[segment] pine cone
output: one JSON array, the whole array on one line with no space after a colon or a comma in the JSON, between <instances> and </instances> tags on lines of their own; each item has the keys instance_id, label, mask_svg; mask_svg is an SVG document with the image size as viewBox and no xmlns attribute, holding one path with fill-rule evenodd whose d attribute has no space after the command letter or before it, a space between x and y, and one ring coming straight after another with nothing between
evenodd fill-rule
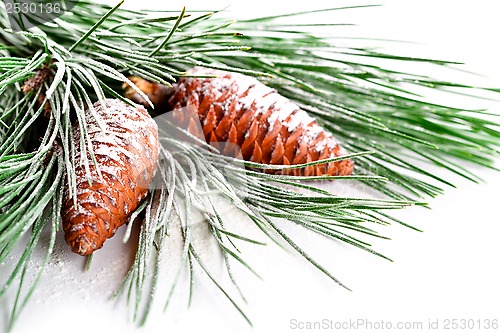
<instances>
[{"instance_id":1,"label":"pine cone","mask_svg":"<svg viewBox=\"0 0 500 333\"><path fill-rule=\"evenodd\" d=\"M95 250L101 248L106 239L112 237L118 228L126 222L130 214L136 209L143 198L147 195L148 187L152 180L157 164L159 146L158 131L156 124L143 107L135 108L126 104L119 100L109 99L104 106L99 103L94 104L94 110L105 125L106 133L102 131L88 109L85 113L89 136L94 152L97 165L92 164L89 153L91 185L87 178L87 173L79 158L75 162L77 179L76 206L66 190L62 212L64 229L66 241L71 247L73 251L81 255L89 255ZM74 127L74 142L80 142L80 134L79 126ZM79 146L77 146L76 157L80 156ZM102 175L102 179L98 175L98 167Z\"/></svg>"},{"instance_id":2,"label":"pine cone","mask_svg":"<svg viewBox=\"0 0 500 333\"><path fill-rule=\"evenodd\" d=\"M53 77L53 71L48 67L50 65L44 64L42 68L36 71L33 76L26 80L21 88L23 93L27 94L33 91L37 92L41 88L42 88L44 83ZM52 110L49 102L45 100L45 92L43 89L38 96L38 104L43 105L44 109L43 114L45 118L50 118Z\"/></svg>"},{"instance_id":3,"label":"pine cone","mask_svg":"<svg viewBox=\"0 0 500 333\"><path fill-rule=\"evenodd\" d=\"M174 88L173 94L167 102L176 115L188 114L187 110L197 110L205 139L212 145L218 148L220 142L233 143L223 152L227 154L235 154L231 146L239 146L244 159L259 163L279 165L295 165L344 155L345 153L331 133L326 131L311 117L294 103L277 93L277 91L266 86L254 78L238 74L206 69L196 68L191 73L197 75L218 75L217 79L205 78L181 78ZM350 175L354 165L350 159L337 162L324 163L299 169L265 171L269 172L308 176L335 175Z\"/></svg>"},{"instance_id":4,"label":"pine cone","mask_svg":"<svg viewBox=\"0 0 500 333\"><path fill-rule=\"evenodd\" d=\"M162 84L152 83L154 82L149 82L136 76L128 77L137 87L139 89L146 94L152 103L155 107L160 109L166 106L167 101L173 89ZM125 89L125 93L126 97L136 102L148 107L149 105L145 99L140 95L131 87L127 83L123 83L122 88Z\"/></svg>"},{"instance_id":5,"label":"pine cone","mask_svg":"<svg viewBox=\"0 0 500 333\"><path fill-rule=\"evenodd\" d=\"M35 71L34 75L25 81L21 89L25 94L30 92L34 90L38 90L45 82L53 76L53 72L52 71L47 64L44 64L42 68L39 70Z\"/></svg>"}]
</instances>

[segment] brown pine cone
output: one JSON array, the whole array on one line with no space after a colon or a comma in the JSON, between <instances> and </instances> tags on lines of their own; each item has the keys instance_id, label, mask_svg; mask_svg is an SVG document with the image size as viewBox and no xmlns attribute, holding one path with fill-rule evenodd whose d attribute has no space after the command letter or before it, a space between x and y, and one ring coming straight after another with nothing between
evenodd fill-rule
<instances>
[{"instance_id":1,"label":"brown pine cone","mask_svg":"<svg viewBox=\"0 0 500 333\"><path fill-rule=\"evenodd\" d=\"M106 239L112 237L118 228L125 223L130 215L138 206L142 199L146 197L152 179L157 166L159 146L158 131L156 124L143 107L135 108L119 100L107 99L105 107L99 103L94 104L94 110L105 126L107 132L103 133L88 109L85 114L90 139L94 152L97 164L93 164L88 153L91 183L89 184L85 167L80 160L80 149L78 144L76 150L76 205L66 189L62 212L63 224L66 241L71 247L73 251L81 255L89 255L97 249L101 248ZM74 127L74 142L80 142L80 130L78 125ZM100 171L102 178L98 175L97 167Z\"/></svg>"},{"instance_id":2,"label":"brown pine cone","mask_svg":"<svg viewBox=\"0 0 500 333\"><path fill-rule=\"evenodd\" d=\"M25 94L30 92L34 90L38 90L47 80L53 76L53 72L52 71L47 64L44 64L42 68L41 69L36 71L33 76L26 80L21 88L23 92Z\"/></svg>"},{"instance_id":3,"label":"brown pine cone","mask_svg":"<svg viewBox=\"0 0 500 333\"><path fill-rule=\"evenodd\" d=\"M42 68L36 71L33 76L26 80L21 88L22 92L27 94L32 91L35 91L35 93L41 88L42 88L44 83L50 79L53 75L53 71L48 67L50 65L44 64ZM44 90L39 93L38 98L38 104L43 105L44 109L43 114L45 118L50 118L52 110L49 102L45 100L45 92Z\"/></svg>"},{"instance_id":4,"label":"brown pine cone","mask_svg":"<svg viewBox=\"0 0 500 333\"><path fill-rule=\"evenodd\" d=\"M174 87L174 91L168 102L170 109L173 109L176 115L188 114L187 110L197 110L205 138L210 144L218 148L220 142L231 143L241 148L241 153L244 159L259 163L277 165L295 165L345 155L344 151L332 135L321 127L316 121L294 103L277 93L277 91L266 86L254 78L238 74L206 69L196 68L190 73L197 75L217 75L219 78L181 78ZM299 169L279 170L266 170L268 172L307 176L336 175L351 175L354 164L350 159L320 164ZM225 149L224 153L235 154L230 147Z\"/></svg>"},{"instance_id":5,"label":"brown pine cone","mask_svg":"<svg viewBox=\"0 0 500 333\"><path fill-rule=\"evenodd\" d=\"M149 82L136 76L128 77L137 87L139 89L147 95L153 105L157 108L161 108L165 107L169 96L170 96L173 89L162 84L152 83L154 82ZM126 97L136 102L148 107L149 105L145 99L131 87L127 83L123 83L122 88L125 89L125 93Z\"/></svg>"}]
</instances>

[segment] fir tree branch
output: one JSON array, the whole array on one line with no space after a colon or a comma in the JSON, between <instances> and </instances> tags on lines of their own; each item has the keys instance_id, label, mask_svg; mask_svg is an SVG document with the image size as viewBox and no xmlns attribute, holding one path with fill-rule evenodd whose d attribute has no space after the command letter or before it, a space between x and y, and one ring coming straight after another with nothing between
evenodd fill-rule
<instances>
[{"instance_id":1,"label":"fir tree branch","mask_svg":"<svg viewBox=\"0 0 500 333\"><path fill-rule=\"evenodd\" d=\"M280 18L301 13L234 22L209 13L151 16L148 12L141 13L79 0L70 14L23 32L13 32L4 10L0 11L0 224L0 264L6 259L23 235L30 234L30 240L12 273L1 289L1 295L18 279L18 294L13 307L11 325L31 294L42 271L37 271L34 285L23 286L29 262L43 228L50 228L51 238L44 265L49 259L59 221L64 183L71 194L76 192L75 172L76 146L80 148L83 164L88 168L95 160L83 111L108 97L121 98L121 86L124 81L143 94L127 77L137 75L159 83L174 83L179 76L189 76L189 69L195 66L222 69L256 76L313 115L345 145L356 162L356 179L390 198L381 200L337 197L311 184L299 183L304 177L275 176L247 169L279 168L222 157L202 143L176 139L163 133L163 145L157 182L144 205L138 252L120 291L127 293L129 302L133 302L134 318L143 324L150 312L168 232L178 227L184 242L180 269L187 266L192 284L195 261L226 297L242 312L230 292L216 280L201 258L192 239L193 211L199 211L222 253L232 288L239 292L231 270L231 262L238 262L253 272L236 246L237 242L264 243L234 232L207 193L217 193L231 202L268 238L281 246L293 248L314 266L338 283L335 277L301 249L285 232L278 228L273 219L283 219L329 238L341 241L379 256L362 237L383 237L369 227L373 224L405 223L391 217L383 211L419 204L416 199L442 193L441 185L452 185L445 176L435 175L411 163L416 158L475 181L477 177L459 165L462 160L493 168L494 157L498 155L500 134L496 122L484 119L485 112L453 108L424 101L412 91L412 87L449 88L474 88L466 85L404 73L371 64L370 58L409 63L422 62L443 66L454 62L392 55L361 48L337 47L329 40L302 31L301 25L288 25L297 31L283 28ZM21 87L45 66L53 76L32 92L22 93ZM72 133L75 123L82 134L79 142L74 142ZM45 102L49 102L51 112L48 119L43 116ZM166 299L166 308L177 285L174 281ZM148 277L153 275L150 287Z\"/></svg>"}]
</instances>

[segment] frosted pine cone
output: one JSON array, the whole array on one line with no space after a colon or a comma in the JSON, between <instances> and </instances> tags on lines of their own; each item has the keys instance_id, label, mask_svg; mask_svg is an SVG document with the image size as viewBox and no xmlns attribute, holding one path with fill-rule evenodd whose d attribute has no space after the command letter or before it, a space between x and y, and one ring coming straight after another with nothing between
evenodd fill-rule
<instances>
[{"instance_id":1,"label":"frosted pine cone","mask_svg":"<svg viewBox=\"0 0 500 333\"><path fill-rule=\"evenodd\" d=\"M76 253L83 255L89 255L95 250L101 248L106 239L112 237L118 228L125 223L132 212L136 209L143 198L147 195L148 187L152 180L157 164L159 145L157 125L143 107L136 108L128 105L119 100L106 100L106 107L97 102L94 106L95 111L105 125L106 133L102 132L88 109L85 114L89 135L96 159L97 165L93 165L89 155L91 185L87 178L87 173L79 158L75 161L77 178L76 207L73 198L66 191L62 215L66 241ZM79 142L81 134L78 125L74 129L74 142ZM102 175L101 179L96 168L98 167ZM80 156L79 146L76 157Z\"/></svg>"},{"instance_id":2,"label":"frosted pine cone","mask_svg":"<svg viewBox=\"0 0 500 333\"><path fill-rule=\"evenodd\" d=\"M258 163L280 165L295 165L344 155L345 153L331 133L326 131L311 117L294 103L277 93L277 91L266 86L254 78L238 74L206 69L196 68L191 73L197 75L218 75L217 79L205 78L181 78L174 88L173 94L168 101L169 107L181 115L180 111L193 108L197 110L206 140L217 148L220 142L231 143L240 147L243 158ZM303 176L338 175L350 175L354 165L350 159L337 162L324 163L299 169L269 171Z\"/></svg>"},{"instance_id":3,"label":"frosted pine cone","mask_svg":"<svg viewBox=\"0 0 500 333\"><path fill-rule=\"evenodd\" d=\"M22 92L26 94L32 91L35 91L35 93L40 89L47 80L53 76L53 72L46 63L41 69L36 71L33 76L26 80L21 88ZM43 89L38 96L38 104L44 106L44 117L50 118L51 110L50 103L45 100L45 92Z\"/></svg>"}]
</instances>

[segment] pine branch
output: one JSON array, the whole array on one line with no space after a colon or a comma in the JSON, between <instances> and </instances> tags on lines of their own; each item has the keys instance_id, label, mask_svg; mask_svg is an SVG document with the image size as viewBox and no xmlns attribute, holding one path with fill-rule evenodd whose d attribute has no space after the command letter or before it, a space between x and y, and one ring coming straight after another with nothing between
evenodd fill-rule
<instances>
[{"instance_id":1,"label":"pine branch","mask_svg":"<svg viewBox=\"0 0 500 333\"><path fill-rule=\"evenodd\" d=\"M417 199L442 193L441 185L452 185L446 178L437 176L411 163L416 158L475 181L479 179L459 165L462 160L490 167L498 153L500 133L496 122L484 119L480 111L453 108L424 101L412 91L412 87L449 88L474 88L466 85L409 74L370 64L371 58L410 63L421 62L444 66L454 62L391 55L360 48L337 47L328 40L302 31L302 25L280 23L279 19L289 15L241 21L214 18L213 13L141 13L79 0L70 14L23 32L12 32L1 0L0 33L0 264L4 261L25 233L30 235L30 240L12 273L1 289L1 295L18 279L18 295L13 306L11 325L31 294L42 271L37 271L34 285L23 286L31 257L43 228L50 228L51 238L45 262L50 258L59 221L63 191L76 192L76 146L80 147L82 162L87 168L95 161L84 113L95 102L111 97L134 103L122 96L121 86L124 81L146 100L146 96L126 77L134 75L163 84L173 83L178 77L189 76L189 69L195 66L227 70L256 76L312 114L345 145L356 162L356 175L351 177L386 195L389 199L344 198L338 197L302 180L329 180L333 177L308 178L265 174L257 169L305 167L319 162L295 166L268 166L224 157L204 143L189 138L184 140L162 133L163 146L156 183L147 200L130 220L129 229L136 217L142 218L138 253L121 289L133 304L135 319L143 324L151 308L168 233L178 227L183 238L184 248L177 277L186 266L192 283L195 262L244 316L231 292L216 280L203 261L192 239L193 210L200 213L222 253L233 290L240 293L230 267L234 261L253 271L236 247L239 240L259 245L264 242L234 232L208 194L216 193L230 201L268 238L281 246L293 248L314 266L341 285L335 277L307 254L275 224L275 219L286 220L331 239L341 241L382 257L362 237L383 237L369 227L373 224L405 223L392 218L383 211L418 204ZM27 93L21 87L38 75L43 68L51 77ZM72 132L76 123L82 134L79 142L74 142ZM175 281L167 296L166 307L176 287ZM51 108L48 117L44 115L46 104ZM170 127L168 134L181 130Z\"/></svg>"}]
</instances>

